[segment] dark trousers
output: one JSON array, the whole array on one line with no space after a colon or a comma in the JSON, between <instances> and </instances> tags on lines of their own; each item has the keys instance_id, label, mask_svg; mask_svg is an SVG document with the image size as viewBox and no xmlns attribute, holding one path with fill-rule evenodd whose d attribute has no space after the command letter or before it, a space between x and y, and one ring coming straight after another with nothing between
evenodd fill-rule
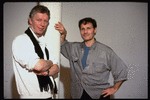
<instances>
[{"instance_id":1,"label":"dark trousers","mask_svg":"<svg viewBox=\"0 0 150 100\"><path fill-rule=\"evenodd\" d=\"M52 97L48 98L46 99L52 99Z\"/></svg>"},{"instance_id":2,"label":"dark trousers","mask_svg":"<svg viewBox=\"0 0 150 100\"><path fill-rule=\"evenodd\" d=\"M92 99L86 92L84 89L83 92L81 99ZM102 97L105 95L100 95L102 96L98 99L110 99L110 96L104 97L106 98Z\"/></svg>"}]
</instances>

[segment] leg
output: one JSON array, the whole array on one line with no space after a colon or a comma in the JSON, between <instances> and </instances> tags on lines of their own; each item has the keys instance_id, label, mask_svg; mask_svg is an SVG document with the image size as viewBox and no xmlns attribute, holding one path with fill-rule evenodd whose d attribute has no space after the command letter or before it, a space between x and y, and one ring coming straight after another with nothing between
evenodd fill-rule
<instances>
[{"instance_id":1,"label":"leg","mask_svg":"<svg viewBox=\"0 0 150 100\"><path fill-rule=\"evenodd\" d=\"M84 89L83 92L81 99L92 99L86 92Z\"/></svg>"},{"instance_id":2,"label":"leg","mask_svg":"<svg viewBox=\"0 0 150 100\"><path fill-rule=\"evenodd\" d=\"M110 99L110 96L104 97L106 98L102 97L105 95L101 95L100 99Z\"/></svg>"}]
</instances>

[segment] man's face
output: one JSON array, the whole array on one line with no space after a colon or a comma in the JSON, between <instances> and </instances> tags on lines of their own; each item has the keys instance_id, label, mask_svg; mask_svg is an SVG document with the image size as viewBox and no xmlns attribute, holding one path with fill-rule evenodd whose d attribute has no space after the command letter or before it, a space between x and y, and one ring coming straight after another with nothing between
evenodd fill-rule
<instances>
[{"instance_id":1,"label":"man's face","mask_svg":"<svg viewBox=\"0 0 150 100\"><path fill-rule=\"evenodd\" d=\"M33 17L33 19L29 18L30 26L30 27L36 35L37 37L41 37L45 31L47 27L49 22L48 15L45 13L36 13Z\"/></svg>"},{"instance_id":2,"label":"man's face","mask_svg":"<svg viewBox=\"0 0 150 100\"><path fill-rule=\"evenodd\" d=\"M87 41L93 40L97 30L97 28L94 29L92 23L88 22L90 23L87 23L85 26L83 22L81 25L80 31L82 39L86 42Z\"/></svg>"}]
</instances>

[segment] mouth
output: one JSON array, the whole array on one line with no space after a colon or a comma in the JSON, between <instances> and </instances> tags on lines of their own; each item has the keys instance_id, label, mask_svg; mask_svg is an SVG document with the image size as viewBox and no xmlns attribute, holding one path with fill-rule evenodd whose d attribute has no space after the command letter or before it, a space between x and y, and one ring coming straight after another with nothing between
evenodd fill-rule
<instances>
[{"instance_id":1,"label":"mouth","mask_svg":"<svg viewBox=\"0 0 150 100\"><path fill-rule=\"evenodd\" d=\"M39 32L40 31L44 31L44 28L40 28L38 27Z\"/></svg>"},{"instance_id":2,"label":"mouth","mask_svg":"<svg viewBox=\"0 0 150 100\"><path fill-rule=\"evenodd\" d=\"M88 34L84 34L83 37L88 37L89 35Z\"/></svg>"}]
</instances>

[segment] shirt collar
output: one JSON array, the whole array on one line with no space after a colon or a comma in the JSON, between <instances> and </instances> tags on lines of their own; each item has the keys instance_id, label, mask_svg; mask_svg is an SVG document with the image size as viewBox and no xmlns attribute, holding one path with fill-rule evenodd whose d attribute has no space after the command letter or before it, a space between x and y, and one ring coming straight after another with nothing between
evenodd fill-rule
<instances>
[{"instance_id":1,"label":"shirt collar","mask_svg":"<svg viewBox=\"0 0 150 100\"><path fill-rule=\"evenodd\" d=\"M95 39L94 37L95 41L90 48L91 49L95 49L97 42L96 37ZM84 46L84 40L81 44L81 48L85 47Z\"/></svg>"},{"instance_id":2,"label":"shirt collar","mask_svg":"<svg viewBox=\"0 0 150 100\"><path fill-rule=\"evenodd\" d=\"M33 35L39 44L42 45L46 46L47 44L43 36L42 36L38 38L30 27L29 28L31 31Z\"/></svg>"}]
</instances>

